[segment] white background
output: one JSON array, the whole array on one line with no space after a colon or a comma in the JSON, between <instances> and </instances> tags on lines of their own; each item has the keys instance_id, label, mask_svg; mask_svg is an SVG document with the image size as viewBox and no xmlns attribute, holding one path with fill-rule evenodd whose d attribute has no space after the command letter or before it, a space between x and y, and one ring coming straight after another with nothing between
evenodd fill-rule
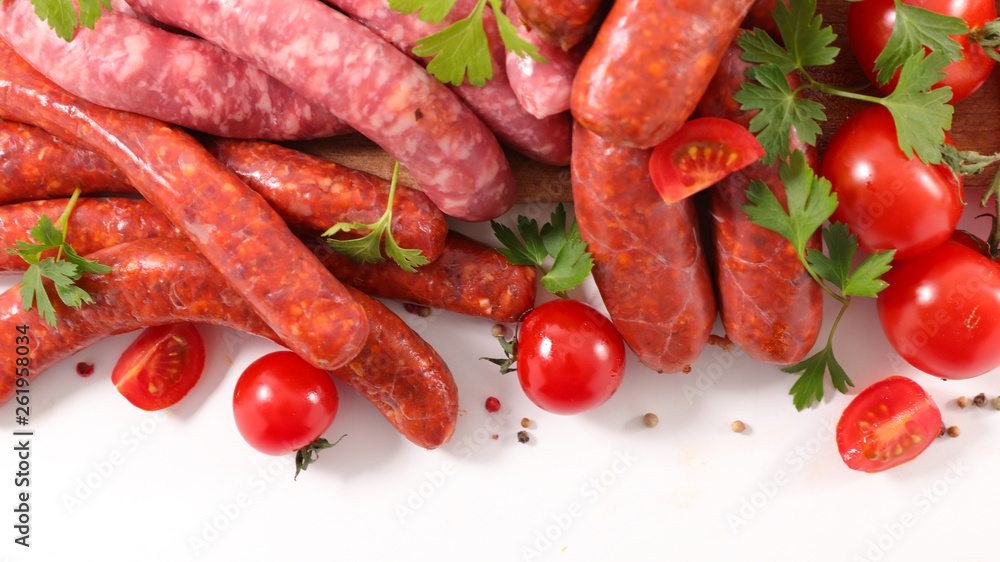
<instances>
[{"instance_id":1,"label":"white background","mask_svg":"<svg viewBox=\"0 0 1000 562\"><path fill-rule=\"evenodd\" d=\"M590 413L566 418L545 413L524 398L514 373L501 376L493 365L477 358L501 354L488 321L436 310L428 319L414 316L391 304L448 362L460 388L461 414L452 443L433 451L422 450L398 435L369 402L338 381L341 412L325 437L348 436L294 481L293 457L264 457L242 442L231 416L231 395L238 376L252 360L279 347L267 341L204 325L209 360L201 383L179 404L160 414L138 411L114 391L109 371L133 336L117 336L82 352L39 377L31 386L31 548L15 545L16 469L14 404L0 407L0 562L75 560L403 560L992 560L998 508L997 477L1000 472L1000 413L990 408L957 408L957 396L1000 395L1000 373L965 381L943 381L909 368L885 343L871 299L856 299L838 331L835 350L857 386L845 397L828 386L823 404L797 413L787 393L795 377L710 345L688 374L657 374L640 366L632 354L622 388L606 405ZM850 471L839 458L832 428L854 394L874 382L895 373L915 378L939 404L946 424L961 426L961 437L939 439L917 460L878 475ZM547 221L550 206L520 205L502 219L512 226L518 212ZM596 289L590 281L572 295L601 308ZM489 225L453 224L483 241L490 240ZM95 375L81 379L73 369L79 360L96 363ZM522 417L531 418L530 443L516 442ZM482 404L489 395L501 399L502 411L489 415ZM640 420L647 411L659 416L659 426L648 430ZM742 435L729 430L737 418L749 427ZM831 300L822 339L836 310ZM539 303L552 297L540 289ZM6 276L4 289L17 281Z\"/></svg>"}]
</instances>

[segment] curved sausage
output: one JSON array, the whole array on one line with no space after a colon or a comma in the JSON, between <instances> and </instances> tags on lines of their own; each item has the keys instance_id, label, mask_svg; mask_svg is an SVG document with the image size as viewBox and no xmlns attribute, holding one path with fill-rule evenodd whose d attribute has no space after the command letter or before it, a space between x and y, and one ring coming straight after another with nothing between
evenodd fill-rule
<instances>
[{"instance_id":1,"label":"curved sausage","mask_svg":"<svg viewBox=\"0 0 1000 562\"><path fill-rule=\"evenodd\" d=\"M514 0L522 13L525 21L528 26L543 37L546 41L567 51L585 39L599 22L602 10L603 0Z\"/></svg>"},{"instance_id":2,"label":"curved sausage","mask_svg":"<svg viewBox=\"0 0 1000 562\"><path fill-rule=\"evenodd\" d=\"M548 61L542 63L529 56L522 57L511 51L506 51L506 70L509 83L522 106L530 113L540 118L570 110L570 94L573 80L588 46L582 43L567 51L542 39L536 30L526 29L521 12L514 0L504 0L505 12L522 39L538 48L539 54Z\"/></svg>"},{"instance_id":3,"label":"curved sausage","mask_svg":"<svg viewBox=\"0 0 1000 562\"><path fill-rule=\"evenodd\" d=\"M202 39L171 33L117 11L103 13L93 30L80 26L71 42L65 41L36 16L31 3L21 0L0 3L0 37L37 69L63 88L95 104L141 114L203 132L229 137L283 140L321 138L349 132L351 128L320 105L309 101L255 67Z\"/></svg>"},{"instance_id":4,"label":"curved sausage","mask_svg":"<svg viewBox=\"0 0 1000 562\"><path fill-rule=\"evenodd\" d=\"M363 346L368 328L363 309L352 299L344 286L332 276L289 230L280 216L190 136L176 127L146 117L96 106L64 91L29 66L0 41L0 117L34 124L103 154L123 172L133 186L180 228L285 342L303 358L319 368L332 369L345 364Z\"/></svg>"},{"instance_id":5,"label":"curved sausage","mask_svg":"<svg viewBox=\"0 0 1000 562\"><path fill-rule=\"evenodd\" d=\"M135 191L124 176L113 164L89 151L82 150L34 126L0 119L0 205L22 201L68 196L79 187L84 194L103 193L126 193Z\"/></svg>"},{"instance_id":6,"label":"curved sausage","mask_svg":"<svg viewBox=\"0 0 1000 562\"><path fill-rule=\"evenodd\" d=\"M0 329L15 335L17 326L26 326L29 351L31 380L56 363L108 336L150 326L181 322L204 322L252 333L286 345L193 246L186 240L152 238L114 246L87 256L115 268L104 275L85 274L76 284L88 292L95 302L79 308L65 307L49 287L59 320L59 328L49 327L34 310L24 313L17 286L0 295ZM348 364L331 372L372 401L402 434L421 447L434 448L448 441L453 432L458 413L457 389L450 371L438 354L397 316L375 300L352 289L352 295L364 308L372 328L361 351ZM0 378L0 405L13 396L16 382L14 345L0 348L0 362L10 366Z\"/></svg>"},{"instance_id":7,"label":"curved sausage","mask_svg":"<svg viewBox=\"0 0 1000 562\"><path fill-rule=\"evenodd\" d=\"M763 30L777 41L780 41L780 32L771 15L777 6L778 0L756 0L750 9L741 25L743 29L751 30L758 28ZM790 0L781 0L787 6Z\"/></svg>"},{"instance_id":8,"label":"curved sausage","mask_svg":"<svg viewBox=\"0 0 1000 562\"><path fill-rule=\"evenodd\" d=\"M705 91L726 48L753 0L734 0L722 2L708 2L704 0L617 0L598 32L593 45L584 58L573 84L571 102L573 117L608 141L625 146L647 148L655 146L675 132L692 113L698 100Z\"/></svg>"},{"instance_id":9,"label":"curved sausage","mask_svg":"<svg viewBox=\"0 0 1000 562\"><path fill-rule=\"evenodd\" d=\"M697 358L708 341L716 315L716 306L707 258L702 247L693 198L688 198L671 205L664 202L649 179L648 164L651 151L621 147L607 142L577 123L574 132L574 153L571 167L574 206L582 238L586 241L595 261L592 273L611 319L627 344L644 364L658 372L680 372Z\"/></svg>"},{"instance_id":10,"label":"curved sausage","mask_svg":"<svg viewBox=\"0 0 1000 562\"><path fill-rule=\"evenodd\" d=\"M494 135L460 100L417 63L360 24L332 8L314 0L242 0L238 3L221 0L180 0L169 2L130 0L136 11L199 35L270 73L299 93L319 103L386 150L409 171L420 187L443 212L461 220L480 221L495 218L510 208L517 198L513 173Z\"/></svg>"},{"instance_id":11,"label":"curved sausage","mask_svg":"<svg viewBox=\"0 0 1000 562\"><path fill-rule=\"evenodd\" d=\"M793 364L806 357L818 337L822 323L823 292L802 265L792 244L779 234L752 223L742 207L750 202L745 193L751 181L763 181L781 202L785 201L784 189L778 171L778 163L768 166L758 161L728 176L709 189L715 279L721 317L727 336L754 360L778 364ZM743 112L731 98L746 80L745 72L752 65L739 58L742 51L735 39L723 58L706 94L699 103L696 115L727 118L747 127L755 112ZM815 167L818 161L816 148L803 144L793 133L792 149L803 150L811 167ZM810 241L809 247L820 248L820 237L818 232Z\"/></svg>"}]
</instances>

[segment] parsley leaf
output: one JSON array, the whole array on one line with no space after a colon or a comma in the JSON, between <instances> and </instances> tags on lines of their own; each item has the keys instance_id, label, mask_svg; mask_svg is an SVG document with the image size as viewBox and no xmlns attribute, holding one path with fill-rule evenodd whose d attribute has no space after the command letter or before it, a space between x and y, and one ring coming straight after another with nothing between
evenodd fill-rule
<instances>
[{"instance_id":1,"label":"parsley leaf","mask_svg":"<svg viewBox=\"0 0 1000 562\"><path fill-rule=\"evenodd\" d=\"M540 281L546 289L559 296L566 297L566 292L581 283L589 274L593 266L593 259L580 235L578 226L575 219L567 231L565 210L561 202L550 216L550 222L539 228L537 221L522 216L518 217L517 234L510 228L495 221L491 221L491 226L498 241L506 247L497 249L512 265L533 265L544 271ZM551 267L546 272L544 262L550 255L554 260Z\"/></svg>"},{"instance_id":2,"label":"parsley leaf","mask_svg":"<svg viewBox=\"0 0 1000 562\"><path fill-rule=\"evenodd\" d=\"M111 11L110 0L63 0L31 0L35 8L36 15L43 21L47 21L50 28L56 31L57 36L69 42L73 39L75 29L79 25L83 25L92 30L102 13L101 7ZM79 8L79 17L76 8L77 4Z\"/></svg>"},{"instance_id":3,"label":"parsley leaf","mask_svg":"<svg viewBox=\"0 0 1000 562\"><path fill-rule=\"evenodd\" d=\"M831 65L841 49L831 46L837 36L833 32L831 26L823 27L823 17L815 13L817 0L795 0L790 7L781 2L776 3L773 17L789 55L794 65L787 69L786 73L796 68Z\"/></svg>"},{"instance_id":4,"label":"parsley leaf","mask_svg":"<svg viewBox=\"0 0 1000 562\"><path fill-rule=\"evenodd\" d=\"M397 181L399 165L396 161L393 171L386 210L377 222L370 224L339 222L322 234L323 237L331 237L340 232L367 229L372 231L363 237L345 240L327 238L326 242L331 248L355 261L363 263L375 263L385 261L386 257L391 258L405 271L414 272L416 268L429 262L419 249L402 249L394 239L391 232L392 208ZM385 258L382 253L382 243L385 238Z\"/></svg>"},{"instance_id":5,"label":"parsley leaf","mask_svg":"<svg viewBox=\"0 0 1000 562\"><path fill-rule=\"evenodd\" d=\"M875 61L878 82L884 86L891 80L897 68L903 65L906 60L916 54L924 55L924 46L934 52L942 52L949 61L962 59L961 45L949 36L969 34L970 29L963 19L944 15L919 7L904 4L899 0L895 0L895 20L892 32L887 43Z\"/></svg>"},{"instance_id":6,"label":"parsley leaf","mask_svg":"<svg viewBox=\"0 0 1000 562\"><path fill-rule=\"evenodd\" d=\"M388 0L388 4L390 9L400 12L405 15L418 12L418 17L421 21L439 24L446 16L455 4L456 0Z\"/></svg>"},{"instance_id":7,"label":"parsley leaf","mask_svg":"<svg viewBox=\"0 0 1000 562\"><path fill-rule=\"evenodd\" d=\"M856 234L850 234L847 225L836 221L823 231L823 236L830 258L817 249L810 249L807 253L808 262L820 277L829 281L844 295L874 297L886 287L888 283L878 278L890 269L889 265L895 254L895 250L876 252L870 255L851 274L851 266L858 246Z\"/></svg>"},{"instance_id":8,"label":"parsley leaf","mask_svg":"<svg viewBox=\"0 0 1000 562\"><path fill-rule=\"evenodd\" d=\"M941 162L941 151L939 146L945 143L945 130L950 129L954 107L946 102L952 98L951 88L947 86L930 90L932 86L946 76L942 69L950 63L947 57L939 53L932 53L925 57L921 51L907 59L900 69L899 79L895 91L878 101L889 110L894 119L900 148L909 159L915 152L920 160L926 164L935 164Z\"/></svg>"},{"instance_id":9,"label":"parsley leaf","mask_svg":"<svg viewBox=\"0 0 1000 562\"><path fill-rule=\"evenodd\" d=\"M796 95L788 85L785 72L777 64L766 64L752 67L752 76L758 83L748 82L734 95L734 99L742 104L741 110L760 110L749 122L749 132L758 133L757 137L767 153L763 160L765 164L773 164L777 159L789 156L790 152L791 132L793 128L803 142L809 145L815 145L817 136L823 131L817 122L826 120L823 105L813 100L804 99Z\"/></svg>"},{"instance_id":10,"label":"parsley leaf","mask_svg":"<svg viewBox=\"0 0 1000 562\"><path fill-rule=\"evenodd\" d=\"M801 374L788 393L793 396L793 405L800 411L809 406L815 401L821 401L824 395L824 381L826 372L830 373L832 382L835 388L842 393L848 392L848 386L853 387L853 383L834 356L832 347L828 346L814 355L796 364L782 369L782 371L793 374L797 372Z\"/></svg>"}]
</instances>

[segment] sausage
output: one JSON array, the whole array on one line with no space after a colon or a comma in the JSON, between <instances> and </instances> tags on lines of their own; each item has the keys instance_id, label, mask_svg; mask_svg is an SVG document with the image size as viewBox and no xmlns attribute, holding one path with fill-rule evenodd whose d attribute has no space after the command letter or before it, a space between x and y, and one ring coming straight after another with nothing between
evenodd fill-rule
<instances>
[{"instance_id":1,"label":"sausage","mask_svg":"<svg viewBox=\"0 0 1000 562\"><path fill-rule=\"evenodd\" d=\"M614 4L581 64L573 84L571 96L571 109L575 119L608 141L625 146L648 148L657 145L676 131L691 114L713 75L720 59L753 0L734 0L723 2L707 2L703 0L618 0Z\"/></svg>"},{"instance_id":2,"label":"sausage","mask_svg":"<svg viewBox=\"0 0 1000 562\"><path fill-rule=\"evenodd\" d=\"M17 286L0 295L0 327L15 335L17 326L26 326L30 364L29 381L70 355L109 336L149 326L181 322L204 322L252 333L286 346L282 341L188 240L153 238L122 244L87 255L115 268L109 273L101 275L84 274L76 284L88 292L95 302L76 309L64 306L48 286L61 326L53 329L34 310L24 313ZM330 372L369 399L406 438L423 447L432 448L445 444L453 433L458 413L457 388L450 371L438 354L396 315L377 301L353 289L352 295L364 308L372 328L361 351L344 366ZM16 383L15 346L9 345L0 350L0 361L11 366L0 378L0 405L13 396Z\"/></svg>"},{"instance_id":3,"label":"sausage","mask_svg":"<svg viewBox=\"0 0 1000 562\"><path fill-rule=\"evenodd\" d=\"M533 159L552 165L568 165L571 151L571 120L567 114L540 118L523 109L508 80L505 50L492 10L484 11L484 28L488 36L493 77L479 88L466 81L459 85L448 85L496 135L500 142ZM391 9L385 0L323 0L336 6L408 55L413 56L425 66L431 61L430 57L416 58L411 51L420 39L442 30L452 23L468 15L476 4L475 0L458 0L440 24L423 22L414 14L405 15Z\"/></svg>"},{"instance_id":4,"label":"sausage","mask_svg":"<svg viewBox=\"0 0 1000 562\"><path fill-rule=\"evenodd\" d=\"M758 161L728 176L709 189L715 282L723 326L728 337L750 357L759 361L778 364L793 364L804 358L812 348L820 332L822 321L823 292L802 265L793 245L779 234L752 223L742 207L750 202L745 193L751 181L763 181L782 203L786 199L776 163L769 166ZM696 115L727 118L747 127L755 112L742 111L732 98L746 80L745 72L752 65L739 58L742 51L735 39L723 58L706 94L699 103ZM791 149L803 150L811 167L815 167L818 160L816 149L805 144L793 133ZM820 248L820 238L818 233L810 239L809 247ZM790 74L790 85L794 89L799 81Z\"/></svg>"},{"instance_id":5,"label":"sausage","mask_svg":"<svg viewBox=\"0 0 1000 562\"><path fill-rule=\"evenodd\" d=\"M585 39L598 24L603 13L603 0L514 0L523 16L525 23L548 42L567 51Z\"/></svg>"},{"instance_id":6,"label":"sausage","mask_svg":"<svg viewBox=\"0 0 1000 562\"><path fill-rule=\"evenodd\" d=\"M443 253L436 261L418 268L414 273L407 272L390 262L359 264L332 251L323 243L312 243L313 251L336 276L346 283L372 295L485 318L498 322L515 322L535 305L537 272L533 266L512 265L496 250L456 232L448 233Z\"/></svg>"},{"instance_id":7,"label":"sausage","mask_svg":"<svg viewBox=\"0 0 1000 562\"><path fill-rule=\"evenodd\" d=\"M262 141L216 139L205 141L208 150L269 203L295 229L303 232L322 233L338 222L376 223L387 209L390 182L376 176L347 168L326 160L275 144ZM444 215L423 192L397 184L394 194L392 219L390 230L396 242L403 248L419 249L428 260L435 261L442 252L448 228ZM359 236L356 231L348 236Z\"/></svg>"},{"instance_id":8,"label":"sausage","mask_svg":"<svg viewBox=\"0 0 1000 562\"><path fill-rule=\"evenodd\" d=\"M67 240L78 254L85 255L107 247L144 238L183 238L184 234L159 211L143 199L119 197L79 198L68 219ZM36 242L28 234L43 214L56 221L66 209L69 199L54 199L24 202L0 207L0 248L14 248L17 241L22 240ZM21 257L0 251L0 272L13 272L26 270L27 264Z\"/></svg>"},{"instance_id":9,"label":"sausage","mask_svg":"<svg viewBox=\"0 0 1000 562\"><path fill-rule=\"evenodd\" d=\"M516 200L516 187L510 166L493 134L456 96L411 59L354 20L315 0L243 0L237 3L220 0L179 0L172 2L134 0L129 3L138 12L195 33L267 71L299 93L319 103L386 150L409 171L420 187L445 214L470 222L492 219L507 211Z\"/></svg>"},{"instance_id":10,"label":"sausage","mask_svg":"<svg viewBox=\"0 0 1000 562\"><path fill-rule=\"evenodd\" d=\"M578 123L574 129L574 152L571 166L573 199L580 232L594 258L593 276L612 321L625 341L643 364L658 372L680 372L697 358L708 341L717 312L709 266L699 233L695 206L691 197L670 205L663 201L649 179L648 164L651 150L622 147L605 141Z\"/></svg>"},{"instance_id":11,"label":"sausage","mask_svg":"<svg viewBox=\"0 0 1000 562\"><path fill-rule=\"evenodd\" d=\"M542 63L529 56L522 57L511 51L507 52L505 58L508 81L518 100L527 111L540 118L570 110L570 93L573 79L588 46L585 41L567 51L542 39L536 30L526 28L520 10L514 0L505 0L504 5L506 14L522 39L538 48L540 54L548 62Z\"/></svg>"},{"instance_id":12,"label":"sausage","mask_svg":"<svg viewBox=\"0 0 1000 562\"><path fill-rule=\"evenodd\" d=\"M284 140L321 138L348 132L352 129L320 105L307 100L265 73L202 39L171 33L117 11L103 13L93 30L81 26L70 43L60 38L35 13L31 4L24 0L14 0L0 3L0 37L33 66L63 88L95 104L138 113L207 133L230 137Z\"/></svg>"},{"instance_id":13,"label":"sausage","mask_svg":"<svg viewBox=\"0 0 1000 562\"><path fill-rule=\"evenodd\" d=\"M0 205L21 201L68 196L79 187L84 194L101 193L126 193L134 190L120 171L109 162L47 133L33 126L0 119Z\"/></svg>"},{"instance_id":14,"label":"sausage","mask_svg":"<svg viewBox=\"0 0 1000 562\"><path fill-rule=\"evenodd\" d=\"M189 135L176 127L136 114L117 111L93 105L64 91L29 66L4 43L0 42L0 118L30 123L99 152L119 167L132 184L190 238L208 259L293 350L318 368L333 369L346 363L363 346L368 328L363 309L351 298L345 287L334 278L288 229L279 215Z\"/></svg>"},{"instance_id":15,"label":"sausage","mask_svg":"<svg viewBox=\"0 0 1000 562\"><path fill-rule=\"evenodd\" d=\"M780 41L780 32L772 16L773 12L777 6L778 0L756 0L751 7L744 20L741 24L741 28L751 30L758 28L764 31L776 40ZM781 0L787 6L790 0Z\"/></svg>"}]
</instances>

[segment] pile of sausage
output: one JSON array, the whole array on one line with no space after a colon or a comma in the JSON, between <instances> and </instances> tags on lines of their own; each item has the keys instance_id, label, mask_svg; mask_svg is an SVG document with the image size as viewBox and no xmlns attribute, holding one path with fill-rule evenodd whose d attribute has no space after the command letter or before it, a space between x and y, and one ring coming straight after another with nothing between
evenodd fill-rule
<instances>
[{"instance_id":1,"label":"pile of sausage","mask_svg":"<svg viewBox=\"0 0 1000 562\"><path fill-rule=\"evenodd\" d=\"M64 307L53 297L59 322L55 329L22 309L17 287L0 296L0 325L31 325L32 376L101 338L150 325L182 321L210 322L270 338L336 375L370 399L408 440L430 449L449 441L457 416L457 389L449 369L431 347L373 296L402 300L513 323L535 303L535 270L508 264L496 251L448 230L445 216L476 222L497 217L513 206L516 185L500 144L545 163L571 166L576 215L595 262L594 276L612 319L641 362L658 371L681 371L701 353L719 309L728 335L753 357L777 363L792 363L809 349L818 332L820 295L785 241L749 223L740 207L747 182L757 178L778 189L776 168L753 165L712 189L707 230L693 199L669 206L654 191L648 175L649 151L694 113L746 120L729 101L746 68L730 42L753 2L550 0L507 0L506 9L522 37L538 46L548 64L505 53L493 15L485 12L493 77L484 87L443 85L411 53L416 41L471 12L476 0L460 0L440 25L391 11L384 0L195 0L114 0L93 30L79 27L72 42L60 40L35 14L29 0L9 0L0 4L0 245L11 248L44 214L57 217L74 188L95 196L81 199L69 222L70 241L80 253L115 267L112 273L80 280L96 303L79 308ZM421 190L396 187L391 232L402 247L418 248L432 262L409 274L390 262L360 265L335 254L315 236L336 222L375 223L388 203L389 182L270 142L319 138L351 131L367 135L409 170ZM11 376L0 377L0 404L13 394ZM0 258L0 270L15 271L26 265L10 256Z\"/></svg>"}]
</instances>

